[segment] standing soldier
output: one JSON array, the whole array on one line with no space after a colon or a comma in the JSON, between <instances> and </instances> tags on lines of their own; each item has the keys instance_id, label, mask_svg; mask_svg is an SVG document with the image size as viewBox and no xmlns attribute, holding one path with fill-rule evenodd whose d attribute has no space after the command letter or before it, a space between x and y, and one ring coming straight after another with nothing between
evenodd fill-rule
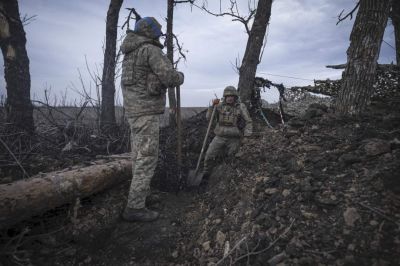
<instances>
[{"instance_id":1,"label":"standing soldier","mask_svg":"<svg viewBox=\"0 0 400 266\"><path fill-rule=\"evenodd\" d=\"M224 89L223 96L223 100L221 103L218 98L213 100L213 106L210 106L206 115L208 121L210 119L214 106L216 106L216 111L215 115L217 123L214 132L216 135L210 144L205 155L204 166L204 176L206 177L210 174L216 159L225 150L228 156L234 155L238 150L240 146L240 141L241 133L237 125L239 116L243 118L246 124L244 130L244 137L249 137L252 133L252 120L245 105L239 102L239 99L237 91L234 86L229 86Z\"/></svg>"},{"instance_id":2,"label":"standing soldier","mask_svg":"<svg viewBox=\"0 0 400 266\"><path fill-rule=\"evenodd\" d=\"M123 42L121 49L124 55L121 82L125 110L131 131L131 135L133 167L133 176L130 188L127 205L121 217L128 221L152 221L158 218L159 213L145 208L145 202L146 198L150 191L150 185L158 160L160 115L164 113L165 109L167 87L173 87L181 85L184 80L184 74L173 69L172 64L163 53L159 38L162 34L160 25L154 17L145 17L137 21L134 31L128 30L127 35Z\"/></svg>"}]
</instances>

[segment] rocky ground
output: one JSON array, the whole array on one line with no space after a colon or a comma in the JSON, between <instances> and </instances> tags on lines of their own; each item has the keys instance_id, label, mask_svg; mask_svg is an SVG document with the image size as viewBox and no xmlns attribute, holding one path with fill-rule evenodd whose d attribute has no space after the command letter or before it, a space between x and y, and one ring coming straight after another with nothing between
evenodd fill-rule
<instances>
[{"instance_id":1,"label":"rocky ground","mask_svg":"<svg viewBox=\"0 0 400 266\"><path fill-rule=\"evenodd\" d=\"M365 265L399 265L400 243L400 115L398 103L391 104L375 102L361 118L344 118L336 116L328 106L321 104L312 104L306 111L291 118L285 126L278 124L280 117L271 112L266 114L275 128L267 128L261 118L257 118L254 137L245 141L236 157L221 162L210 177L199 188L176 191L179 184L173 150L175 132L167 128L162 133L160 163L153 184L154 190L148 201L149 207L161 211L161 219L152 223L125 223L118 217L126 201L129 182L124 183L108 191L49 212L42 216L20 224L2 234L0 265ZM184 173L195 165L206 126L203 112L184 124Z\"/></svg>"}]
</instances>

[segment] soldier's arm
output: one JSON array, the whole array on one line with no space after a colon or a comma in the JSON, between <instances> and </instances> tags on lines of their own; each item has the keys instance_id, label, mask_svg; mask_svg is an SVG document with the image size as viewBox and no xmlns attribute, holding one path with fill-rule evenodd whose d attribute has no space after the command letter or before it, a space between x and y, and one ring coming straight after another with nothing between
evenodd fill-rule
<instances>
[{"instance_id":1,"label":"soldier's arm","mask_svg":"<svg viewBox=\"0 0 400 266\"><path fill-rule=\"evenodd\" d=\"M240 102L240 107L241 115L245 121L246 124L244 130L244 136L246 137L251 136L253 129L253 123L249 113L245 104L241 103Z\"/></svg>"},{"instance_id":2,"label":"soldier's arm","mask_svg":"<svg viewBox=\"0 0 400 266\"><path fill-rule=\"evenodd\" d=\"M159 80L167 87L174 87L183 84L183 77L179 72L174 69L172 64L168 58L163 54L161 49L155 46L149 44L148 49L148 60L150 67L154 73L158 76Z\"/></svg>"}]
</instances>

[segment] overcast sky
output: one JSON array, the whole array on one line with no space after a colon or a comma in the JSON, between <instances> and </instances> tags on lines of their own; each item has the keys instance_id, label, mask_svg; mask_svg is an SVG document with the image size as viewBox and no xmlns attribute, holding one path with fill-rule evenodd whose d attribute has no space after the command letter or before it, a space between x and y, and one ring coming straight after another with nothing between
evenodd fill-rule
<instances>
[{"instance_id":1,"label":"overcast sky","mask_svg":"<svg viewBox=\"0 0 400 266\"><path fill-rule=\"evenodd\" d=\"M56 97L60 100L65 93L70 104L75 98L79 103L80 97L73 88L80 90L82 86L79 79L78 69L80 70L86 88L91 88L95 97L94 84L89 77L85 62L86 57L90 69L94 71L98 69L101 76L102 50L105 34L105 19L110 0L19 0L20 14L37 15L36 19L25 27L31 76L31 94L33 98L43 98L45 88L51 88L52 97ZM313 79L338 79L342 71L325 68L325 65L345 63L350 33L354 20L347 20L336 26L337 16L342 10L349 11L355 6L355 0L274 0L273 5L265 52L257 71L259 75L286 86L304 85L313 84ZM214 96L214 92L221 96L223 88L228 85L237 85L238 77L233 67L237 57L242 58L246 46L247 38L243 25L237 22L232 22L230 17L214 17L186 4L180 4L175 8L174 31L187 52L187 61L179 63L179 70L185 73L185 82L182 88L182 106L206 106ZM165 20L167 8L167 0L141 0L129 1L125 0L121 10L119 26L123 24L128 13L126 7L134 7L143 16L152 16L159 20L165 32L166 26ZM395 60L395 50L387 44L394 45L394 33L392 25L388 25L384 38L387 43L383 43L379 63L389 63ZM263 94L263 98L270 102L277 101L277 92L273 90ZM219 0L208 0L209 9L219 12ZM4 74L1 70L0 87L0 96L5 94ZM239 0L242 14L247 14L247 0ZM117 101L122 102L119 81L117 87ZM222 0L222 8L228 7L228 0ZM121 37L125 31L120 29ZM4 65L2 56L0 62ZM302 79L287 78L297 77Z\"/></svg>"}]
</instances>

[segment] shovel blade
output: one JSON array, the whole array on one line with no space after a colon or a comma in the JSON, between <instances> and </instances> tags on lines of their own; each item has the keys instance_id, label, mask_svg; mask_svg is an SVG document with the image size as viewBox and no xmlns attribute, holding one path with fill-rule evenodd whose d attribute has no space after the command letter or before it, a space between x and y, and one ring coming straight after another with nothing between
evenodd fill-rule
<instances>
[{"instance_id":1,"label":"shovel blade","mask_svg":"<svg viewBox=\"0 0 400 266\"><path fill-rule=\"evenodd\" d=\"M199 186L203 178L203 174L204 173L193 170L190 170L188 176L187 182L187 186L191 187L195 186Z\"/></svg>"}]
</instances>

